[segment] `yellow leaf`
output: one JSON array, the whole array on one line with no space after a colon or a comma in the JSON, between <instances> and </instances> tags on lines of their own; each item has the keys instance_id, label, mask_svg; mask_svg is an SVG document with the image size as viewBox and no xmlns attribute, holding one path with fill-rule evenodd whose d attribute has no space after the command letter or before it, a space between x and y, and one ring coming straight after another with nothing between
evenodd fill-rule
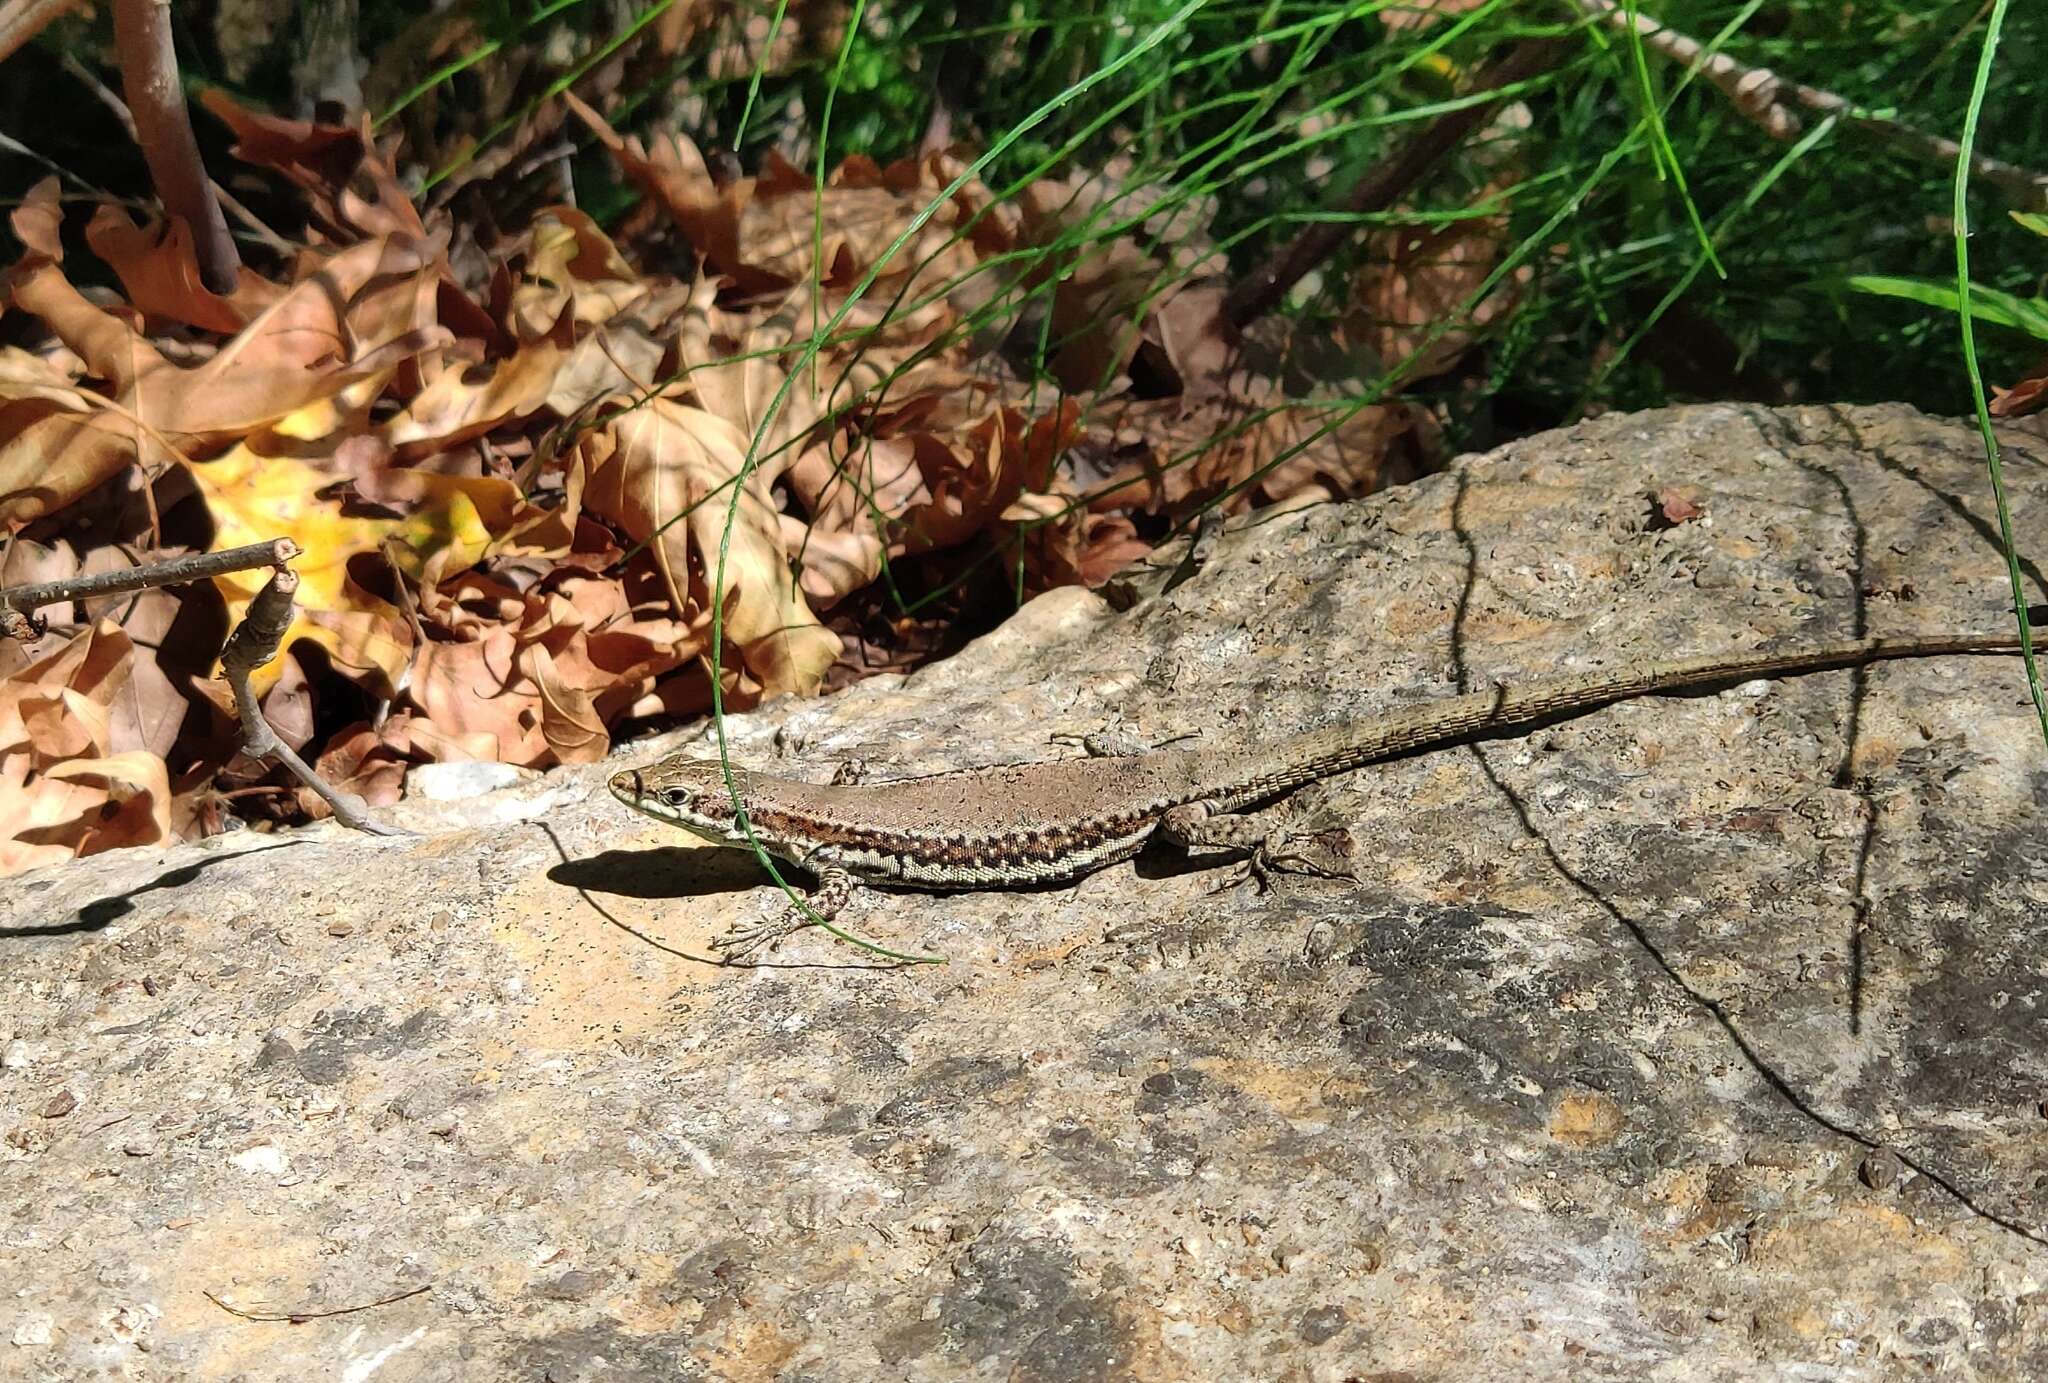
<instances>
[{"instance_id":1,"label":"yellow leaf","mask_svg":"<svg viewBox=\"0 0 2048 1383\"><path fill-rule=\"evenodd\" d=\"M309 622L311 613L364 613L362 594L347 579L347 562L358 553L378 550L389 536L402 541L431 534L432 522L345 516L335 501L319 497L318 491L337 482L335 477L291 456L261 456L244 442L217 460L193 465L189 470L215 521L214 551L288 536L304 553L291 564L300 579L295 617L279 647L288 647L294 638L312 638L339 655L341 642L331 627ZM214 578L227 603L231 625L239 622L268 578L268 570L258 569ZM275 682L280 665L274 660L252 676L251 685L259 696Z\"/></svg>"}]
</instances>

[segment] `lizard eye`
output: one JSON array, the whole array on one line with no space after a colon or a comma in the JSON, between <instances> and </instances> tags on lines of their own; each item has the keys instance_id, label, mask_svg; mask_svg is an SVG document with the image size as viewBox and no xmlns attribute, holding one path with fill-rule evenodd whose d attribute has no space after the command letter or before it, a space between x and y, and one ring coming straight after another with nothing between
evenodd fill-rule
<instances>
[{"instance_id":1,"label":"lizard eye","mask_svg":"<svg viewBox=\"0 0 2048 1383\"><path fill-rule=\"evenodd\" d=\"M678 808L686 807L689 801L689 793L685 789L678 787L671 787L661 790L659 795L666 804Z\"/></svg>"}]
</instances>

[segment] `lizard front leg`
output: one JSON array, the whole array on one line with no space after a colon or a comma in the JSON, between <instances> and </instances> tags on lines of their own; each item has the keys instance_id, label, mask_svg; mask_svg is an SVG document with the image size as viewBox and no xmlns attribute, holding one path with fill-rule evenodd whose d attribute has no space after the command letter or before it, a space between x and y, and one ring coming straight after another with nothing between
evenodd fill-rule
<instances>
[{"instance_id":1,"label":"lizard front leg","mask_svg":"<svg viewBox=\"0 0 2048 1383\"><path fill-rule=\"evenodd\" d=\"M745 927L736 927L711 942L710 946L724 962L732 962L765 945L772 945L802 929L831 919L847 905L857 884L853 876L840 866L822 863L814 868L818 888L800 903L793 902L774 920Z\"/></svg>"},{"instance_id":2,"label":"lizard front leg","mask_svg":"<svg viewBox=\"0 0 2048 1383\"><path fill-rule=\"evenodd\" d=\"M1342 847L1333 847L1333 836L1348 839L1348 832L1336 831L1301 833L1279 828L1284 819L1279 809L1256 813L1238 813L1221 810L1211 801L1197 801L1168 810L1160 820L1160 833L1186 849L1214 850L1249 855L1248 872L1264 887L1274 872L1292 872L1328 878L1356 878L1348 869L1326 863L1330 854L1344 855Z\"/></svg>"}]
</instances>

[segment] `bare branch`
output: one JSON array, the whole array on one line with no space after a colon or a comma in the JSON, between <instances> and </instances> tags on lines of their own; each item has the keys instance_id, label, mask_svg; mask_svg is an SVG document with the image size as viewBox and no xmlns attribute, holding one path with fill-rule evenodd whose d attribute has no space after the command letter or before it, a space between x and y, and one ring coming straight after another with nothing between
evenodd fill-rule
<instances>
[{"instance_id":1,"label":"bare branch","mask_svg":"<svg viewBox=\"0 0 2048 1383\"><path fill-rule=\"evenodd\" d=\"M1803 126L1790 105L1838 117L1902 151L1919 158L1953 164L1961 149L1957 142L1860 109L1840 95L1781 78L1769 69L1745 65L1723 53L1709 53L1701 43L1638 12L1630 14L1609 0L1573 0L1583 13L1616 29L1632 27L1645 46L1687 67L1697 64L1701 76L1725 93L1739 112L1777 140L1789 142L1799 137ZM1972 156L1969 166L1972 177L2000 188L2021 210L2048 211L2048 176L1989 156Z\"/></svg>"},{"instance_id":2,"label":"bare branch","mask_svg":"<svg viewBox=\"0 0 2048 1383\"><path fill-rule=\"evenodd\" d=\"M243 752L254 758L274 758L327 803L340 823L369 834L395 837L412 833L376 821L360 798L332 787L279 738L264 717L250 683L250 673L273 659L292 621L298 574L285 567L279 567L248 609L241 624L231 633L221 655L222 672L231 687L243 731Z\"/></svg>"},{"instance_id":3,"label":"bare branch","mask_svg":"<svg viewBox=\"0 0 2048 1383\"><path fill-rule=\"evenodd\" d=\"M248 231L274 251L286 256L294 252L294 246L266 224L216 180L209 179L209 185L226 212L242 222ZM133 116L124 101L107 87L74 55L67 53L61 59L63 67L100 100L123 126L130 138L139 141Z\"/></svg>"},{"instance_id":4,"label":"bare branch","mask_svg":"<svg viewBox=\"0 0 2048 1383\"><path fill-rule=\"evenodd\" d=\"M43 29L65 13L80 6L83 0L6 0L0 6L0 62L4 60Z\"/></svg>"},{"instance_id":5,"label":"bare branch","mask_svg":"<svg viewBox=\"0 0 2048 1383\"><path fill-rule=\"evenodd\" d=\"M26 618L39 607L211 578L233 572L267 566L280 566L301 554L298 545L289 538L282 538L213 553L196 554L118 571L73 577L33 586L0 589L0 607L24 618L29 626L43 625L42 621ZM35 628L29 637L39 636L43 629Z\"/></svg>"},{"instance_id":6,"label":"bare branch","mask_svg":"<svg viewBox=\"0 0 2048 1383\"><path fill-rule=\"evenodd\" d=\"M215 295L231 295L239 282L240 260L202 163L179 81L167 0L114 0L115 34L127 103L135 118L139 140L155 186L168 214L183 218L191 229L202 281Z\"/></svg>"}]
</instances>

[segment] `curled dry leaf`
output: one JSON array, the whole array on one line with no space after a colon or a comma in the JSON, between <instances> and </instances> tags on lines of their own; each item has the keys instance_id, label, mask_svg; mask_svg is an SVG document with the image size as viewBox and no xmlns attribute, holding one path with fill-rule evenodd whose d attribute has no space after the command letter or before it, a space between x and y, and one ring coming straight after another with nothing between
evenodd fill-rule
<instances>
[{"instance_id":1,"label":"curled dry leaf","mask_svg":"<svg viewBox=\"0 0 2048 1383\"><path fill-rule=\"evenodd\" d=\"M517 280L510 287L505 317L518 340L532 342L554 335L565 320L583 328L602 324L627 311L648 295L648 287L586 213L567 207L553 207L536 219Z\"/></svg>"},{"instance_id":2,"label":"curled dry leaf","mask_svg":"<svg viewBox=\"0 0 2048 1383\"><path fill-rule=\"evenodd\" d=\"M609 752L610 739L589 692L571 685L559 674L545 644L535 643L522 650L522 671L535 688L540 711L539 730L554 761L564 763L596 763Z\"/></svg>"},{"instance_id":3,"label":"curled dry leaf","mask_svg":"<svg viewBox=\"0 0 2048 1383\"><path fill-rule=\"evenodd\" d=\"M535 222L528 251L503 271L498 286L515 344L503 358L440 371L384 429L384 438L402 460L417 460L547 410L564 420L612 396L644 397L663 376L668 349L661 338L678 330L672 319L710 298L708 288L657 293L629 267L589 217L571 208L553 208Z\"/></svg>"},{"instance_id":4,"label":"curled dry leaf","mask_svg":"<svg viewBox=\"0 0 2048 1383\"><path fill-rule=\"evenodd\" d=\"M651 551L678 613L693 625L710 615L710 590L747 451L747 438L732 424L700 409L659 398L614 416L578 441L568 477L571 491L589 511L612 522ZM839 651L837 638L819 624L793 580L778 515L757 470L738 489L724 571L724 639L736 650L744 675L738 688L747 693L813 692Z\"/></svg>"},{"instance_id":5,"label":"curled dry leaf","mask_svg":"<svg viewBox=\"0 0 2048 1383\"><path fill-rule=\"evenodd\" d=\"M883 168L861 156L850 157L830 176L821 194L811 177L773 153L759 178L714 179L698 147L680 132L666 133L651 146L618 135L594 109L570 96L570 108L596 133L644 194L663 208L715 272L726 277L735 295L750 299L813 283L830 295L850 289L878 265L882 267L869 296L887 304L898 330L921 331L972 312L998 289L979 272L983 260L1015 247L1016 221L978 181L967 181L886 260L887 251L960 171L962 165L941 153Z\"/></svg>"},{"instance_id":6,"label":"curled dry leaf","mask_svg":"<svg viewBox=\"0 0 2048 1383\"><path fill-rule=\"evenodd\" d=\"M2015 417L2031 412L2048 399L2048 360L2043 360L2036 365L2030 374L2008 389L1994 387L1990 412L1997 417Z\"/></svg>"},{"instance_id":7,"label":"curled dry leaf","mask_svg":"<svg viewBox=\"0 0 2048 1383\"><path fill-rule=\"evenodd\" d=\"M512 356L493 365L477 364L464 369L444 369L411 400L406 409L385 424L384 439L401 460L428 456L490 432L510 422L531 416L547 403L568 352L546 340L520 347Z\"/></svg>"},{"instance_id":8,"label":"curled dry leaf","mask_svg":"<svg viewBox=\"0 0 2048 1383\"><path fill-rule=\"evenodd\" d=\"M0 874L119 846L158 843L168 837L170 808L167 770L160 756L125 743L126 731L111 709L130 686L134 672L135 646L117 626L103 621L0 682L0 822L5 822L5 838L0 840Z\"/></svg>"},{"instance_id":9,"label":"curled dry leaf","mask_svg":"<svg viewBox=\"0 0 2048 1383\"><path fill-rule=\"evenodd\" d=\"M351 386L377 379L409 356L448 341L421 300L427 260L420 245L380 239L332 255L261 312L201 366L174 365L121 317L92 305L65 277L59 257L37 249L55 234L54 190L40 189L13 219L28 251L8 277L12 304L40 318L103 386L95 393L73 389L74 400L64 399L48 377L6 397L0 422L0 522L16 527L69 504L133 461L151 467L201 454L333 399Z\"/></svg>"},{"instance_id":10,"label":"curled dry leaf","mask_svg":"<svg viewBox=\"0 0 2048 1383\"><path fill-rule=\"evenodd\" d=\"M1365 263L1352 280L1350 304L1340 323L1344 341L1368 349L1404 382L1439 375L1465 356L1492 325L1512 311L1534 274L1526 265L1493 287L1477 304L1467 305L1499 263L1507 227L1505 216L1485 216L1435 225L1394 226L1373 236Z\"/></svg>"},{"instance_id":11,"label":"curled dry leaf","mask_svg":"<svg viewBox=\"0 0 2048 1383\"><path fill-rule=\"evenodd\" d=\"M388 497L413 499L413 513L401 519L347 514L340 500L323 494L339 477L290 455L265 455L245 443L218 460L194 465L190 472L216 524L214 551L280 536L292 538L305 554L293 563L300 577L294 620L280 647L302 637L320 643L343 669L364 676L378 693L389 696L400 683L414 641L400 611L354 584L347 565L358 553L377 552L395 559L410 575L441 578L478 560L494 542L493 520L506 532L530 512L507 481L405 472L388 472L382 491ZM215 578L236 622L268 578L259 569ZM262 694L279 673L275 661L251 675L251 688Z\"/></svg>"},{"instance_id":12,"label":"curled dry leaf","mask_svg":"<svg viewBox=\"0 0 2048 1383\"><path fill-rule=\"evenodd\" d=\"M389 235L424 237L427 232L419 214L404 191L390 156L378 150L368 135L367 113L360 127L335 126L268 115L241 106L219 87L203 88L200 103L231 129L237 141L232 152L242 161L278 172L307 194L315 214L339 240ZM375 194L366 198L358 187Z\"/></svg>"},{"instance_id":13,"label":"curled dry leaf","mask_svg":"<svg viewBox=\"0 0 2048 1383\"><path fill-rule=\"evenodd\" d=\"M1242 509L1256 498L1275 502L1311 485L1325 495L1357 496L1381 487L1399 445L1422 425L1417 411L1404 404L1361 405L1351 398L1288 398L1271 380L1244 373L1230 387L1197 399L1118 400L1095 414L1100 451L1123 462L1089 496L1091 509L1138 506L1157 512L1180 513L1201 502L1227 495L1226 510Z\"/></svg>"},{"instance_id":14,"label":"curled dry leaf","mask_svg":"<svg viewBox=\"0 0 2048 1383\"><path fill-rule=\"evenodd\" d=\"M316 761L315 770L332 787L358 795L369 807L385 806L400 800L409 760L404 747L409 741L403 732L403 723L411 718L403 712L376 728L359 722L336 733ZM313 819L332 813L325 802L309 788L301 787L295 793L300 809Z\"/></svg>"},{"instance_id":15,"label":"curled dry leaf","mask_svg":"<svg viewBox=\"0 0 2048 1383\"><path fill-rule=\"evenodd\" d=\"M22 785L0 775L0 818L10 825L10 838L0 841L0 875L118 847L162 844L169 838L170 798L167 769L162 760L142 750L100 758L70 759L54 766L35 784Z\"/></svg>"},{"instance_id":16,"label":"curled dry leaf","mask_svg":"<svg viewBox=\"0 0 2048 1383\"><path fill-rule=\"evenodd\" d=\"M600 114L572 93L565 93L565 103L593 131L636 185L665 211L715 271L737 279L740 290L747 295L785 286L773 274L749 272L740 252L738 238L739 219L751 189L743 181L722 185L714 180L697 145L679 130L657 137L651 150L637 138L619 136Z\"/></svg>"},{"instance_id":17,"label":"curled dry leaf","mask_svg":"<svg viewBox=\"0 0 2048 1383\"><path fill-rule=\"evenodd\" d=\"M825 609L869 584L882 572L885 560L902 555L900 535L904 515L932 500L917 458L917 441L907 436L875 440L841 435L806 452L787 473L791 489L810 514L809 523L786 515L784 538L801 563L801 579L806 595Z\"/></svg>"},{"instance_id":18,"label":"curled dry leaf","mask_svg":"<svg viewBox=\"0 0 2048 1383\"><path fill-rule=\"evenodd\" d=\"M1074 496L1040 492L1024 494L1003 513L1003 520L1017 529L1027 589L1042 590L1061 585L1099 586L1131 562L1149 553L1153 545L1140 537L1130 519L1121 513L1090 513Z\"/></svg>"},{"instance_id":19,"label":"curled dry leaf","mask_svg":"<svg viewBox=\"0 0 2048 1383\"><path fill-rule=\"evenodd\" d=\"M188 227L183 222L135 224L124 210L109 205L98 210L86 228L86 239L93 252L116 273L131 304L144 314L227 335L236 334L284 296L285 289L241 266L236 291L225 297L215 295L202 284Z\"/></svg>"},{"instance_id":20,"label":"curled dry leaf","mask_svg":"<svg viewBox=\"0 0 2048 1383\"><path fill-rule=\"evenodd\" d=\"M790 540L802 564L804 589L824 605L834 603L872 580L886 561L968 543L981 536L1002 532L1008 512L1025 494L1051 485L1055 464L1074 436L1079 407L1071 402L1053 414L1032 420L1016 409L1004 406L953 432L910 431L878 440L853 439L851 453L838 457L822 446L808 452L787 475L791 490L811 516L806 531ZM1078 511L1071 521L1078 530L1083 521Z\"/></svg>"},{"instance_id":21,"label":"curled dry leaf","mask_svg":"<svg viewBox=\"0 0 2048 1383\"><path fill-rule=\"evenodd\" d=\"M423 646L408 693L436 729L464 748L464 754L534 767L595 760L610 748L605 722L626 712L703 642L674 619L633 610L618 581L567 574L550 578L546 589L521 592L480 572L469 572L435 592L428 615L459 637ZM415 748L419 737L408 735L405 744Z\"/></svg>"},{"instance_id":22,"label":"curled dry leaf","mask_svg":"<svg viewBox=\"0 0 2048 1383\"><path fill-rule=\"evenodd\" d=\"M768 410L790 375L781 360L822 324L813 295L797 290L765 312L735 313L721 310L706 297L676 322L679 364L699 406L730 423L754 441L765 484L772 484L796 459L793 449L824 417L823 402L834 361L821 355L785 393L782 406L771 422Z\"/></svg>"}]
</instances>

